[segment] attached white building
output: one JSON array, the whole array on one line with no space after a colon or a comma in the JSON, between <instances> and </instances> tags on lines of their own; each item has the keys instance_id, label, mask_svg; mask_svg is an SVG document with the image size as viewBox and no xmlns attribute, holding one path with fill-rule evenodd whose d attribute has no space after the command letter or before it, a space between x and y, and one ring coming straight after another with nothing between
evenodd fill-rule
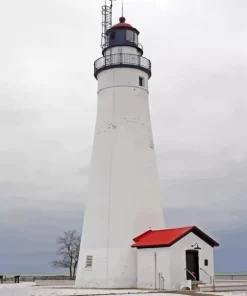
<instances>
[{"instance_id":1,"label":"attached white building","mask_svg":"<svg viewBox=\"0 0 247 296\"><path fill-rule=\"evenodd\" d=\"M98 95L97 114L87 196L84 215L83 226L75 287L92 288L159 288L158 284L164 277L164 288L178 288L182 281L186 279L186 267L188 277L192 276L189 272L194 272L196 278L201 279L205 282L209 282L209 275L214 276L214 265L213 248L219 244L195 227L149 231L135 239L135 243L131 249L132 238L148 229L161 229L165 228L161 198L159 180L149 106L149 80L152 74L151 61L143 56L143 47L139 42L139 31L134 27L126 22L124 16L120 17L118 24L112 26L112 0L110 6L104 5L102 9L103 22L102 43L102 56L94 62L94 75L98 82L97 97ZM201 248L200 252L191 248L196 242Z\"/></svg>"},{"instance_id":2,"label":"attached white building","mask_svg":"<svg viewBox=\"0 0 247 296\"><path fill-rule=\"evenodd\" d=\"M137 249L137 288L154 289L180 289L182 284L189 280L196 281L200 281L204 283L210 284L214 276L214 247L220 246L218 243L195 226L191 226L189 227L159 230L154 231L150 230L135 238L132 247Z\"/></svg>"},{"instance_id":3,"label":"attached white building","mask_svg":"<svg viewBox=\"0 0 247 296\"><path fill-rule=\"evenodd\" d=\"M110 27L106 32L106 40L101 57L94 62L94 74L98 82L98 98L97 115L89 179L89 184L84 216L82 235L76 280L76 286L86 288L135 288L137 281L136 258L136 250L130 246L133 237L150 228L155 229L160 229L165 227L160 191L160 185L158 173L149 106L149 80L151 76L151 61L143 56L143 48L139 42L139 31L125 21L125 17L121 17L118 24ZM110 9L104 6L103 11Z\"/></svg>"}]
</instances>

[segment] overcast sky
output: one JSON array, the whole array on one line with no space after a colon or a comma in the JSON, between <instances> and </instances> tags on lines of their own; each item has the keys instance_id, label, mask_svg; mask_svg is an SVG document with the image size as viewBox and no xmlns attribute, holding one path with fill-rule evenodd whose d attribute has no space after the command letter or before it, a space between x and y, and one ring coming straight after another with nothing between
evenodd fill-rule
<instances>
[{"instance_id":1,"label":"overcast sky","mask_svg":"<svg viewBox=\"0 0 247 296\"><path fill-rule=\"evenodd\" d=\"M0 273L13 272L50 272L48 263L55 255L55 239L64 229L81 229L96 114L97 93L97 82L93 75L93 61L100 57L101 11L102 0L9 0L0 2L0 34L1 38L0 73L0 229ZM152 61L153 75L150 84L150 104L153 129L162 189L162 197L167 227L195 224L224 242L221 248L233 252L237 248L245 252L244 246L247 242L241 240L247 226L246 212L247 208L247 138L246 134L247 118L247 4L245 0L125 0L125 18L141 32L140 41L144 47L144 55ZM223 269L227 271L245 269L240 257L237 262L229 264ZM121 11L121 0L116 0L114 10L114 23L118 22ZM217 265L218 270L222 270L222 266ZM234 238L234 244L229 243Z\"/></svg>"}]
</instances>

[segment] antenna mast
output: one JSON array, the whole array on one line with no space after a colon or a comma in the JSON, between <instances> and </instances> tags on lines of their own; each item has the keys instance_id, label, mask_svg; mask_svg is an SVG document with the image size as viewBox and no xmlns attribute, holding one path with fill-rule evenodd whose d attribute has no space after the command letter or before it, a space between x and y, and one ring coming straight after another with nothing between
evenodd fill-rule
<instances>
[{"instance_id":1,"label":"antenna mast","mask_svg":"<svg viewBox=\"0 0 247 296\"><path fill-rule=\"evenodd\" d=\"M104 49L107 45L108 42L107 37L107 30L109 30L111 28L112 24L112 15L113 1L117 1L115 0L109 0L110 4L111 5L107 5L107 3L105 0L105 5L102 6L102 26L101 43L101 48Z\"/></svg>"}]
</instances>

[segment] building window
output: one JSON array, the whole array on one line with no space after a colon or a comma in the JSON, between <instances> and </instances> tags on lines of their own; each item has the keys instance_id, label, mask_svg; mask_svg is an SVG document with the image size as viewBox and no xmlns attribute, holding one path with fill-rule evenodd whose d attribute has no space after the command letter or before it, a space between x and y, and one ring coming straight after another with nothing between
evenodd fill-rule
<instances>
[{"instance_id":1,"label":"building window","mask_svg":"<svg viewBox=\"0 0 247 296\"><path fill-rule=\"evenodd\" d=\"M134 34L134 41L137 45L138 43L138 36L135 32Z\"/></svg>"},{"instance_id":2,"label":"building window","mask_svg":"<svg viewBox=\"0 0 247 296\"><path fill-rule=\"evenodd\" d=\"M115 32L112 32L110 36L110 40L114 40L115 38Z\"/></svg>"},{"instance_id":3,"label":"building window","mask_svg":"<svg viewBox=\"0 0 247 296\"><path fill-rule=\"evenodd\" d=\"M132 31L128 30L126 32L126 40L130 42L132 42L136 44L138 44L138 34Z\"/></svg>"},{"instance_id":4,"label":"building window","mask_svg":"<svg viewBox=\"0 0 247 296\"><path fill-rule=\"evenodd\" d=\"M204 262L204 266L208 266L208 259L205 259Z\"/></svg>"},{"instance_id":5,"label":"building window","mask_svg":"<svg viewBox=\"0 0 247 296\"><path fill-rule=\"evenodd\" d=\"M93 256L87 256L86 259L86 264L85 268L91 268L93 263Z\"/></svg>"},{"instance_id":6,"label":"building window","mask_svg":"<svg viewBox=\"0 0 247 296\"><path fill-rule=\"evenodd\" d=\"M142 87L146 86L145 85L145 81L143 77L139 77L139 85Z\"/></svg>"},{"instance_id":7,"label":"building window","mask_svg":"<svg viewBox=\"0 0 247 296\"><path fill-rule=\"evenodd\" d=\"M132 42L134 42L134 32L129 30L127 30L126 33L126 40Z\"/></svg>"}]
</instances>

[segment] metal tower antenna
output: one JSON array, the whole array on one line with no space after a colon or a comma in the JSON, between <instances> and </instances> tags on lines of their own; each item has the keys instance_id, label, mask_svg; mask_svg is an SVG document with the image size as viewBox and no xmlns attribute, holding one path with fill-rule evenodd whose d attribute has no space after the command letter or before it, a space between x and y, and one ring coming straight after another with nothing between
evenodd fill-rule
<instances>
[{"instance_id":1,"label":"metal tower antenna","mask_svg":"<svg viewBox=\"0 0 247 296\"><path fill-rule=\"evenodd\" d=\"M101 46L103 50L107 45L107 30L109 30L111 28L112 24L112 15L113 1L117 1L115 0L109 0L110 4L111 5L107 5L107 3L105 0L105 5L102 6L102 27L101 42Z\"/></svg>"},{"instance_id":2,"label":"metal tower antenna","mask_svg":"<svg viewBox=\"0 0 247 296\"><path fill-rule=\"evenodd\" d=\"M113 0L109 0L111 4L110 6L112 9L113 5ZM117 0L115 0L115 1L116 1Z\"/></svg>"},{"instance_id":3,"label":"metal tower antenna","mask_svg":"<svg viewBox=\"0 0 247 296\"><path fill-rule=\"evenodd\" d=\"M122 18L124 15L124 0L122 0Z\"/></svg>"}]
</instances>

